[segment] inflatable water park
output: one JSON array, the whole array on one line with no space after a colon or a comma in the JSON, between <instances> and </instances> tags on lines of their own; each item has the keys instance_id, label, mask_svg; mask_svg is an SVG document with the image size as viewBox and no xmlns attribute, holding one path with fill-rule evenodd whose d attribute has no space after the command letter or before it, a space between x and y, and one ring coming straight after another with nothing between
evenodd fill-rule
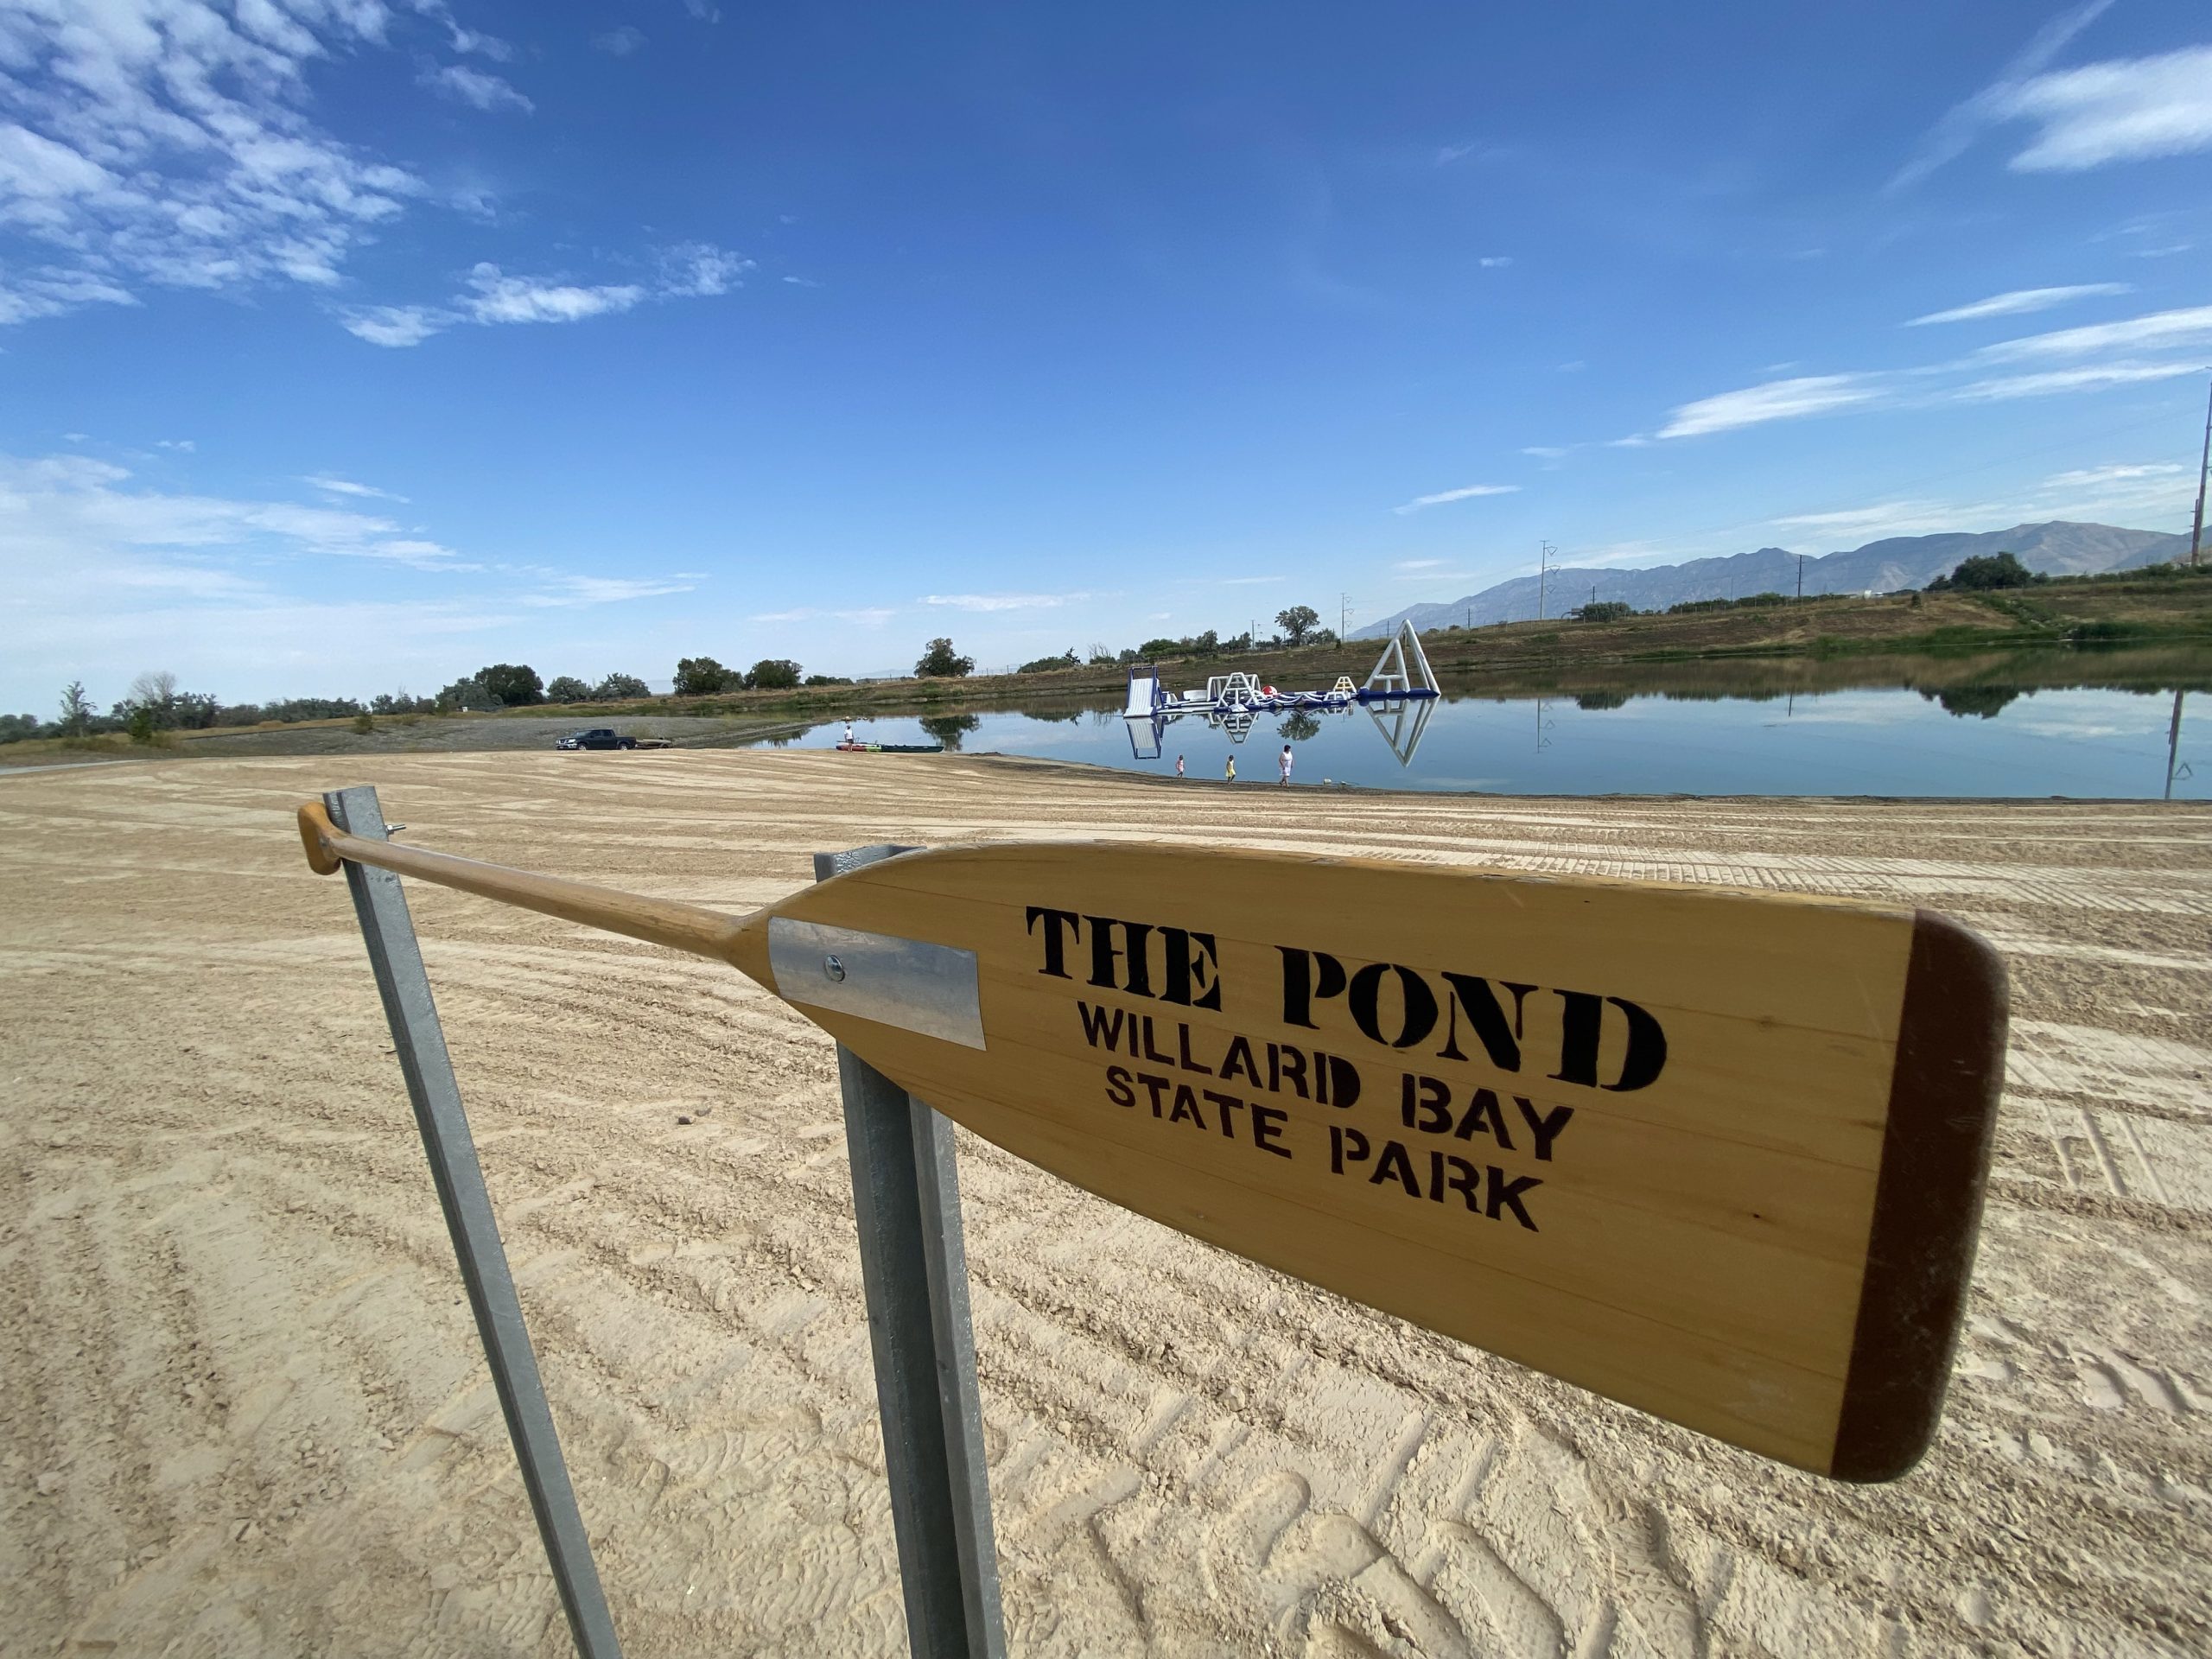
<instances>
[{"instance_id":1,"label":"inflatable water park","mask_svg":"<svg viewBox=\"0 0 2212 1659\"><path fill-rule=\"evenodd\" d=\"M1284 690L1262 682L1254 673L1240 671L1209 677L1204 687L1178 693L1169 689L1155 664L1133 664L1128 671L1124 716L1135 759L1161 759L1166 729L1176 721L1192 716L1226 734L1233 743L1242 743L1262 713L1338 714L1366 706L1402 765L1409 763L1440 690L1417 634L1408 620L1391 637L1363 684L1340 675L1326 690Z\"/></svg>"}]
</instances>

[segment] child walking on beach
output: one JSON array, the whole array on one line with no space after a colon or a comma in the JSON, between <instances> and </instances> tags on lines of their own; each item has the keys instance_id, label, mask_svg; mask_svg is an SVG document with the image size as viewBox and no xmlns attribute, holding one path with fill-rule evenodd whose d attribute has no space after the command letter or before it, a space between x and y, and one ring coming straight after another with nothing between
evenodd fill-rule
<instances>
[{"instance_id":1,"label":"child walking on beach","mask_svg":"<svg viewBox=\"0 0 2212 1659\"><path fill-rule=\"evenodd\" d=\"M1293 767L1293 753L1291 745L1285 743L1279 756L1280 784L1285 785L1290 783Z\"/></svg>"},{"instance_id":2,"label":"child walking on beach","mask_svg":"<svg viewBox=\"0 0 2212 1659\"><path fill-rule=\"evenodd\" d=\"M1232 753L1227 759L1224 775L1225 781L1234 781L1237 779L1234 756Z\"/></svg>"}]
</instances>

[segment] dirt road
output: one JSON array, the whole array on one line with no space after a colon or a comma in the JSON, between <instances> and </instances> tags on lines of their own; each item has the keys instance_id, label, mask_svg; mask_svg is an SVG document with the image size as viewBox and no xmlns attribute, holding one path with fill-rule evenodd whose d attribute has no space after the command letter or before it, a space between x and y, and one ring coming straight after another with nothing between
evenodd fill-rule
<instances>
[{"instance_id":1,"label":"dirt road","mask_svg":"<svg viewBox=\"0 0 2212 1659\"><path fill-rule=\"evenodd\" d=\"M963 1138L969 1256L1011 1647L1019 1655L1247 1652L1537 1656L2011 1652L2183 1656L2212 1642L2212 810L2183 805L1515 800L1192 785L950 758L677 753L162 762L0 781L0 1653L561 1655L567 1639L470 1324L342 886L305 871L289 810L319 789L369 780L423 844L726 907L748 909L804 883L817 848L1091 835L1316 849L1867 895L1948 909L1996 941L2014 972L2015 1039L1970 1326L1938 1449L1898 1485L1853 1490L1766 1465L1181 1239ZM435 888L415 889L415 914L618 1624L631 1655L895 1653L902 1628L830 1044L731 971Z\"/></svg>"}]
</instances>

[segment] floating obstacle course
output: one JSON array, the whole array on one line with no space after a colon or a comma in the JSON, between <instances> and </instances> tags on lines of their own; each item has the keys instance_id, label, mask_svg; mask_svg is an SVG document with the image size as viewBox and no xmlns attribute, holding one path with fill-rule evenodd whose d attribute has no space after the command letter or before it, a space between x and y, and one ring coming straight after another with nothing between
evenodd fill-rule
<instances>
[{"instance_id":1,"label":"floating obstacle course","mask_svg":"<svg viewBox=\"0 0 2212 1659\"><path fill-rule=\"evenodd\" d=\"M1440 696L1436 678L1410 620L1391 637L1363 685L1341 675L1326 690L1289 691L1262 683L1255 674L1243 670L1210 677L1204 686L1179 694L1169 690L1154 664L1137 664L1129 668L1124 715L1134 754L1139 759L1160 759L1166 725L1181 718L1196 717L1226 733L1233 743L1243 743L1257 715L1268 713L1338 713L1368 705L1381 728L1382 710L1391 710L1395 727L1404 728L1408 705L1425 704ZM1410 734L1384 732L1402 765L1409 760L1428 709L1417 709Z\"/></svg>"}]
</instances>

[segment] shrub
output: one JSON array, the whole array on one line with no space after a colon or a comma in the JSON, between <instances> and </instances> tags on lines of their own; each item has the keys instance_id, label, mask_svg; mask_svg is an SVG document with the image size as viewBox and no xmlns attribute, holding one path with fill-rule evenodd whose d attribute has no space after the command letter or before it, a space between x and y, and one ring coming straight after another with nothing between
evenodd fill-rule
<instances>
[{"instance_id":1,"label":"shrub","mask_svg":"<svg viewBox=\"0 0 2212 1659\"><path fill-rule=\"evenodd\" d=\"M951 639L948 637L940 637L931 640L916 665L915 672L918 677L931 678L965 677L973 671L975 664L972 658L957 654Z\"/></svg>"},{"instance_id":2,"label":"shrub","mask_svg":"<svg viewBox=\"0 0 2212 1659\"><path fill-rule=\"evenodd\" d=\"M750 690L781 690L795 688L800 684L802 677L801 664L789 659L763 659L756 664L745 676L744 683Z\"/></svg>"}]
</instances>

